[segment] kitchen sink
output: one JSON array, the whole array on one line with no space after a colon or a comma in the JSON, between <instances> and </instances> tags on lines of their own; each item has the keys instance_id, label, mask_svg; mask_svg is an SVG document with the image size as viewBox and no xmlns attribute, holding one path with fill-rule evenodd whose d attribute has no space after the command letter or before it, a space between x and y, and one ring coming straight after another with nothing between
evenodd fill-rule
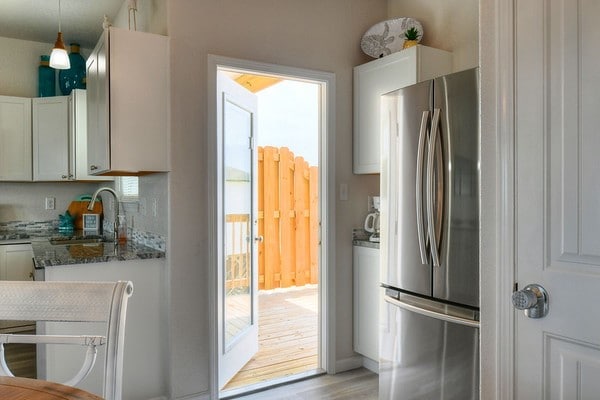
<instances>
[{"instance_id":1,"label":"kitchen sink","mask_svg":"<svg viewBox=\"0 0 600 400\"><path fill-rule=\"evenodd\" d=\"M54 237L49 239L50 244L55 245L83 244L90 244L97 243L112 242L112 240L109 240L103 237Z\"/></svg>"}]
</instances>

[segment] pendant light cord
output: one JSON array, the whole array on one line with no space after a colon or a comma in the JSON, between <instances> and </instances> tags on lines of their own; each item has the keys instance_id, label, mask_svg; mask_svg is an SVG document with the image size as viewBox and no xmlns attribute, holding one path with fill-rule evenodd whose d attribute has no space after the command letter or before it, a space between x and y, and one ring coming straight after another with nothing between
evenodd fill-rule
<instances>
[{"instance_id":1,"label":"pendant light cord","mask_svg":"<svg viewBox=\"0 0 600 400\"><path fill-rule=\"evenodd\" d=\"M61 29L61 0L58 0L58 9L59 19L58 17L59 23L59 32L63 31Z\"/></svg>"}]
</instances>

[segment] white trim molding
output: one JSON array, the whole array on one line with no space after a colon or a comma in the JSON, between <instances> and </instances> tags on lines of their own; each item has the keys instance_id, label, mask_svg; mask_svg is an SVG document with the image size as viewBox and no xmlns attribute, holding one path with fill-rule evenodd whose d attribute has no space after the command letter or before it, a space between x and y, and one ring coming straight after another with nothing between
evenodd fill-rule
<instances>
[{"instance_id":1,"label":"white trim molding","mask_svg":"<svg viewBox=\"0 0 600 400\"><path fill-rule=\"evenodd\" d=\"M339 373L359 368L363 366L363 357L358 354L344 359L338 360L335 364L335 373Z\"/></svg>"},{"instance_id":2,"label":"white trim molding","mask_svg":"<svg viewBox=\"0 0 600 400\"><path fill-rule=\"evenodd\" d=\"M217 146L216 95L217 70L221 68L254 72L321 84L321 114L319 164L320 168L321 228L320 252L319 267L321 331L320 366L329 374L337 372L335 345L336 303L335 278L336 274L335 233L335 142L336 135L335 106L336 89L334 73L256 62L208 54L207 126L208 132L207 172L210 177L208 191L216 195L209 196L209 232L217 232L217 169L216 150ZM218 399L219 393L218 381L217 298L217 268L209 268L210 346L210 385L211 399ZM217 265L217 235L209 235L209 265L213 266Z\"/></svg>"},{"instance_id":3,"label":"white trim molding","mask_svg":"<svg viewBox=\"0 0 600 400\"><path fill-rule=\"evenodd\" d=\"M482 311L481 348L482 359L481 368L481 399L509 400L514 397L514 314L510 300L515 279L514 218L514 177L515 137L514 118L515 39L514 20L515 0L480 0L480 47L482 119L482 208L481 276Z\"/></svg>"}]
</instances>

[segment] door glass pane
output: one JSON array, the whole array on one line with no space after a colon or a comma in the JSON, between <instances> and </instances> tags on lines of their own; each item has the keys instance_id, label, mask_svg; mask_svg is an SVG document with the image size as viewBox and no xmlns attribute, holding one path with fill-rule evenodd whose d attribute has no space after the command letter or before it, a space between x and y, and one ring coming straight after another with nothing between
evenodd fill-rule
<instances>
[{"instance_id":1,"label":"door glass pane","mask_svg":"<svg viewBox=\"0 0 600 400\"><path fill-rule=\"evenodd\" d=\"M223 281L224 285L224 319L225 351L235 340L242 333L252 324L252 244L251 240L252 180L252 153L249 145L252 132L252 113L226 100L224 108L224 156L224 182L223 186L224 218L223 224L224 228L223 249L225 264Z\"/></svg>"}]
</instances>

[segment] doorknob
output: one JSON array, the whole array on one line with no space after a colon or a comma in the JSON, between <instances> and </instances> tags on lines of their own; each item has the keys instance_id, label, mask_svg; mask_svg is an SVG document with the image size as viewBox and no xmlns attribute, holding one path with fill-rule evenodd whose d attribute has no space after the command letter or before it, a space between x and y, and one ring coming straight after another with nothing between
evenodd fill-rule
<instances>
[{"instance_id":1,"label":"doorknob","mask_svg":"<svg viewBox=\"0 0 600 400\"><path fill-rule=\"evenodd\" d=\"M545 289L541 286L537 284L530 284L521 290L515 291L512 295L512 302L515 308L523 310L525 315L530 318L541 318L547 315L549 308L548 299L548 295Z\"/></svg>"},{"instance_id":2,"label":"doorknob","mask_svg":"<svg viewBox=\"0 0 600 400\"><path fill-rule=\"evenodd\" d=\"M257 242L262 243L264 239L265 238L261 235L257 236L253 239Z\"/></svg>"}]
</instances>

